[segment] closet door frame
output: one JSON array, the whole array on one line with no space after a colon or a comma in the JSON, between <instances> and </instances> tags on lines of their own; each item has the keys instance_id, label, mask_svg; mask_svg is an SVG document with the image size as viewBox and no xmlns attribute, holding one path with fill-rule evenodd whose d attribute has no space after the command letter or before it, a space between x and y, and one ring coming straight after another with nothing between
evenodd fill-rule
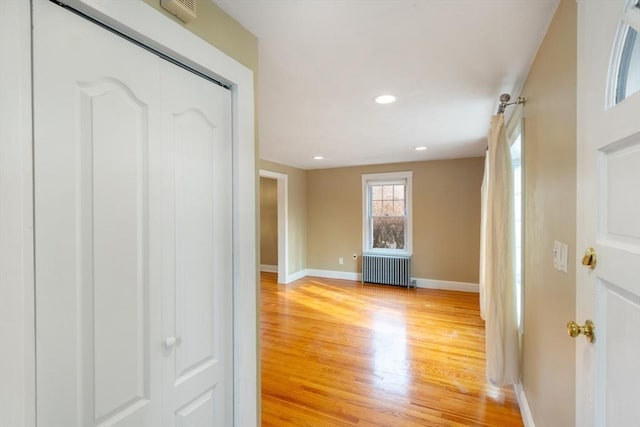
<instances>
[{"instance_id":1,"label":"closet door frame","mask_svg":"<svg viewBox=\"0 0 640 427\"><path fill-rule=\"evenodd\" d=\"M36 426L35 397L35 335L33 186L31 36L31 2L20 0L0 1L0 56L12 59L3 62L0 83L0 115L3 119L0 128L0 272L0 334L6 342L5 350L0 353L0 412L8 425ZM253 72L140 0L117 2L98 0L58 0L63 4L77 10L95 20L195 70L229 85L232 91L233 137L233 237L234 251L233 280L234 424L238 426L259 425L257 302L256 212L256 171L254 125Z\"/></svg>"}]
</instances>

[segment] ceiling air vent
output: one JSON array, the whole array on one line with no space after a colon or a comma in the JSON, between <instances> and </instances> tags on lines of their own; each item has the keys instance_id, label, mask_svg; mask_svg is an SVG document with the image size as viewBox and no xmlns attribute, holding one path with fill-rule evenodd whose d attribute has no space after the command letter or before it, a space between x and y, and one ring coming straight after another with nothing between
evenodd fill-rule
<instances>
[{"instance_id":1,"label":"ceiling air vent","mask_svg":"<svg viewBox=\"0 0 640 427\"><path fill-rule=\"evenodd\" d=\"M186 23L191 21L196 18L196 0L161 0L161 6L172 14L176 16L181 20Z\"/></svg>"}]
</instances>

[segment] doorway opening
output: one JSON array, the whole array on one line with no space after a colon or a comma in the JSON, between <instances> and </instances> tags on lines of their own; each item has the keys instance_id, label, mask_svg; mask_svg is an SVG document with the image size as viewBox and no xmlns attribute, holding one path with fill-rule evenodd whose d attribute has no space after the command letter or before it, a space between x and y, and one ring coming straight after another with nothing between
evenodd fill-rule
<instances>
[{"instance_id":1,"label":"doorway opening","mask_svg":"<svg viewBox=\"0 0 640 427\"><path fill-rule=\"evenodd\" d=\"M258 175L262 178L272 179L276 180L277 192L277 263L278 283L283 284L288 283L287 277L288 275L288 218L287 214L288 210L288 175L276 172L265 170L260 170Z\"/></svg>"}]
</instances>

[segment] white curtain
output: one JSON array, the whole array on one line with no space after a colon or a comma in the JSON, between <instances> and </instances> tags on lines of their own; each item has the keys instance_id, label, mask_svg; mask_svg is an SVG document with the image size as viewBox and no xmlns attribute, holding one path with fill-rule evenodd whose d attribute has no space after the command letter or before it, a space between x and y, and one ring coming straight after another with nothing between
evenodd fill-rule
<instances>
[{"instance_id":1,"label":"white curtain","mask_svg":"<svg viewBox=\"0 0 640 427\"><path fill-rule=\"evenodd\" d=\"M505 132L503 114L498 114L492 118L490 131L488 137L488 147L482 191L481 233L480 296L481 313L485 323L487 370L488 379L495 385L513 384L519 382L519 353L515 282L515 237L512 163L510 149Z\"/></svg>"}]
</instances>

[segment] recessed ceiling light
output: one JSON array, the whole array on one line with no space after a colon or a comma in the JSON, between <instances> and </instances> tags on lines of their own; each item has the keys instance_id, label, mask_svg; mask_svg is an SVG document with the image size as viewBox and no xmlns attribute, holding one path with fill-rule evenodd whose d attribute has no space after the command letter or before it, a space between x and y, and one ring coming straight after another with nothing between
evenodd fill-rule
<instances>
[{"instance_id":1,"label":"recessed ceiling light","mask_svg":"<svg viewBox=\"0 0 640 427\"><path fill-rule=\"evenodd\" d=\"M323 160L324 158L323 156L317 155L312 157L314 158L312 159L317 160Z\"/></svg>"},{"instance_id":2,"label":"recessed ceiling light","mask_svg":"<svg viewBox=\"0 0 640 427\"><path fill-rule=\"evenodd\" d=\"M386 104L393 103L396 99L396 97L392 95L387 95L389 94L385 95L380 95L375 98L375 102L379 104Z\"/></svg>"},{"instance_id":3,"label":"recessed ceiling light","mask_svg":"<svg viewBox=\"0 0 640 427\"><path fill-rule=\"evenodd\" d=\"M418 146L420 147L416 147L415 150L418 151L422 151L427 149L427 147L425 146Z\"/></svg>"}]
</instances>

